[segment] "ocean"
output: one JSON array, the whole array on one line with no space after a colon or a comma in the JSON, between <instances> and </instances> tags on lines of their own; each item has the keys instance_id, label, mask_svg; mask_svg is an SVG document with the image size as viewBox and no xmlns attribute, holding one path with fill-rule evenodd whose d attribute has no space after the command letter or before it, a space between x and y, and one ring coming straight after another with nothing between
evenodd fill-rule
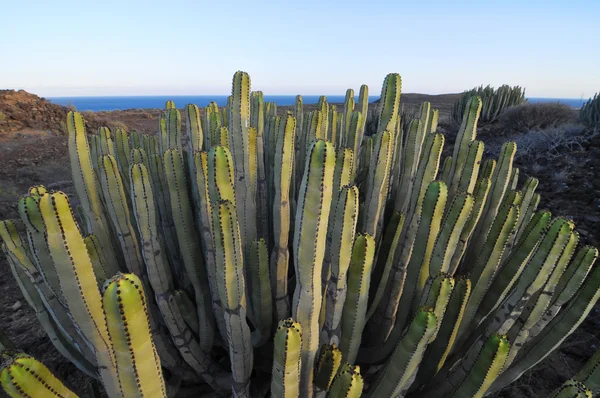
<instances>
[{"instance_id":1,"label":"ocean","mask_svg":"<svg viewBox=\"0 0 600 398\"><path fill-rule=\"evenodd\" d=\"M192 103L200 107L206 106L212 101L216 102L218 106L226 106L228 96L224 95L204 96L116 96L62 97L47 97L47 99L54 103L66 106L71 105L80 111L105 111L144 108L152 109L159 108L164 108L166 101L170 100L174 101L177 107L182 107L187 104ZM277 105L284 106L294 105L296 96L294 95L264 95L264 101L275 102ZM303 104L317 104L320 96L315 95L303 95ZM326 96L329 103L343 103L345 99L345 95L330 95ZM369 102L376 100L380 96L369 96ZM355 97L356 101L358 101L358 96Z\"/></svg>"},{"instance_id":2,"label":"ocean","mask_svg":"<svg viewBox=\"0 0 600 398\"><path fill-rule=\"evenodd\" d=\"M216 102L219 106L224 106L227 102L227 95L215 95L213 96L93 96L71 97L48 97L47 99L56 104L67 106L73 106L80 111L106 111L145 108L155 109L164 107L167 100L173 100L178 107L182 107L188 103L192 103L202 107L206 106L212 101ZM563 103L576 108L580 108L588 99L556 98L542 98L534 97L528 98L529 102L556 102ZM264 95L265 101L275 102L277 105L284 106L294 105L295 99L295 95ZM345 95L329 95L326 96L329 103L344 103ZM304 95L303 100L304 104L314 104L318 102L319 95ZM380 96L369 96L369 102L376 100Z\"/></svg>"}]
</instances>

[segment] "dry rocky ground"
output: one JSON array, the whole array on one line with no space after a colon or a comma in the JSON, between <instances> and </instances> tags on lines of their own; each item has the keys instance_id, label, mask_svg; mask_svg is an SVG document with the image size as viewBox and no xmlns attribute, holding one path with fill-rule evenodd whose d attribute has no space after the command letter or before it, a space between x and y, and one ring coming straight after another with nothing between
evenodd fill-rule
<instances>
[{"instance_id":1,"label":"dry rocky ground","mask_svg":"<svg viewBox=\"0 0 600 398\"><path fill-rule=\"evenodd\" d=\"M21 91L17 92L0 90L0 219L17 218L16 204L19 197L32 185L43 184L52 189L59 189L73 195L64 121L67 109ZM541 207L550 209L552 214L573 217L584 242L598 246L600 242L600 137L595 136L575 148L569 148L551 159L542 157L519 157L516 162L521 169L521 182L529 175L534 175L540 179L539 191L542 195ZM38 358L78 393L84 393L88 379L56 352L36 321L34 312L27 305L14 281L4 257L0 255L0 328L22 349ZM569 337L562 347L511 386L495 395L499 397L540 397L546 395L578 370L600 344L600 313L595 309L579 329ZM84 112L90 130L102 125L123 126L143 132L156 132L158 110L128 110L108 112ZM456 95L431 96L406 94L402 97L405 108L415 107L424 100L431 101L433 106L440 109L442 120L446 119ZM480 137L488 146L487 152L493 153L499 142L512 137L501 139L483 131ZM451 126L442 125L450 142L455 132Z\"/></svg>"}]
</instances>

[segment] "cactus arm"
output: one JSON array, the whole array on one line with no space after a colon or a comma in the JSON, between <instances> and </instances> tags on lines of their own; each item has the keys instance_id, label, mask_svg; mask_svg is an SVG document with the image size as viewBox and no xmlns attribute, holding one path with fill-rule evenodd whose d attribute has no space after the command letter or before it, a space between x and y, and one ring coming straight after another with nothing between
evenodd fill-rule
<instances>
[{"instance_id":1,"label":"cactus arm","mask_svg":"<svg viewBox=\"0 0 600 398\"><path fill-rule=\"evenodd\" d=\"M542 289L531 298L526 307L508 333L509 338L513 341L506 365L510 365L518 352L530 337L530 330L542 317L549 305L559 280L563 274L574 252L579 240L578 232L573 231L554 269Z\"/></svg>"},{"instance_id":2,"label":"cactus arm","mask_svg":"<svg viewBox=\"0 0 600 398\"><path fill-rule=\"evenodd\" d=\"M338 119L339 121L339 115L337 111L337 107L334 105L332 105L329 114L328 126L329 130L328 136L330 141L338 148L339 132L338 126L339 124ZM363 130L364 133L364 127Z\"/></svg>"},{"instance_id":3,"label":"cactus arm","mask_svg":"<svg viewBox=\"0 0 600 398\"><path fill-rule=\"evenodd\" d=\"M182 154L181 129L181 116L180 111L173 107L166 110L166 116L165 120L166 124L166 131L165 129L166 136L165 145L163 148L163 153L170 149L175 149Z\"/></svg>"},{"instance_id":4,"label":"cactus arm","mask_svg":"<svg viewBox=\"0 0 600 398\"><path fill-rule=\"evenodd\" d=\"M124 187L117 165L115 158L110 155L105 155L99 160L100 176L100 180L102 189L109 214L116 231L125 259L128 270L137 275L142 276L144 271L137 235L131 222L131 218Z\"/></svg>"},{"instance_id":5,"label":"cactus arm","mask_svg":"<svg viewBox=\"0 0 600 398\"><path fill-rule=\"evenodd\" d=\"M53 374L46 366L34 358L26 354L21 353L14 356L2 369L0 375L1 384L7 393L13 397L37 397L60 398L77 398L77 395L69 389L58 379Z\"/></svg>"},{"instance_id":6,"label":"cactus arm","mask_svg":"<svg viewBox=\"0 0 600 398\"><path fill-rule=\"evenodd\" d=\"M564 382L552 395L551 398L592 398L594 395L591 389L584 383L571 379Z\"/></svg>"},{"instance_id":7,"label":"cactus arm","mask_svg":"<svg viewBox=\"0 0 600 398\"><path fill-rule=\"evenodd\" d=\"M125 184L126 189L129 189L129 180L128 182L129 170L130 154L131 152L129 142L129 138L126 132L122 128L117 128L115 136L116 137L115 146L115 156L120 174L126 179Z\"/></svg>"},{"instance_id":8,"label":"cactus arm","mask_svg":"<svg viewBox=\"0 0 600 398\"><path fill-rule=\"evenodd\" d=\"M270 229L272 224L270 211L271 207L269 206L270 200L270 193L273 189L269 190L267 174L272 172L273 168L269 167L268 173L265 166L265 155L263 129L264 128L257 129L257 140L256 144L257 158L257 185L256 190L257 214L257 237L265 239L267 244L267 248L271 247L271 242L272 238ZM274 155L275 149L274 149L268 153ZM285 129L285 127L282 122L282 128Z\"/></svg>"},{"instance_id":9,"label":"cactus arm","mask_svg":"<svg viewBox=\"0 0 600 398\"><path fill-rule=\"evenodd\" d=\"M212 301L212 306L217 326L220 334L222 338L226 339L226 329L224 320L222 304L220 300L217 288L217 273L215 261L215 251L213 242L212 221L212 209L210 196L209 179L208 153L204 151L195 153L195 175L199 198L196 202L200 208L197 215L199 231L202 241L202 246Z\"/></svg>"},{"instance_id":10,"label":"cactus arm","mask_svg":"<svg viewBox=\"0 0 600 398\"><path fill-rule=\"evenodd\" d=\"M95 357L91 351L91 344L85 337L74 323L66 307L66 304L60 303L58 299L54 293L43 280L31 261L13 222L9 220L0 222L0 235L4 241L3 246L3 250L7 257L9 264L16 269L12 272L17 274L18 282L24 295L30 297L35 306L34 298L41 300L43 308L39 308L39 311L46 312L52 317L52 323L57 326L61 335L67 338L76 351L80 351L94 363ZM35 295L27 293L25 293L35 288Z\"/></svg>"},{"instance_id":11,"label":"cactus arm","mask_svg":"<svg viewBox=\"0 0 600 398\"><path fill-rule=\"evenodd\" d=\"M398 213L394 213L391 218L386 230L383 240L377 252L377 262L371 278L369 298L370 305L366 318L368 321L377 309L385 292L391 270L392 270L394 254L399 244L405 220L404 214Z\"/></svg>"},{"instance_id":12,"label":"cactus arm","mask_svg":"<svg viewBox=\"0 0 600 398\"><path fill-rule=\"evenodd\" d=\"M551 219L551 214L547 211L539 211L529 223L520 241L504 264L502 268L492 282L484 298L481 302L473 319L475 325L479 324L481 320L488 316L504 299L516 282L525 268L529 259L538 244L543 237Z\"/></svg>"},{"instance_id":13,"label":"cactus arm","mask_svg":"<svg viewBox=\"0 0 600 398\"><path fill-rule=\"evenodd\" d=\"M72 325L70 330L75 333L71 336L62 325L57 324L52 315L47 308L38 289L31 280L24 269L16 263L3 244L3 250L5 253L12 273L25 299L34 311L39 322L50 340L57 350L61 354L78 368L92 378L97 378L94 353L87 344L83 342ZM70 319L66 315L61 319L68 323Z\"/></svg>"},{"instance_id":14,"label":"cactus arm","mask_svg":"<svg viewBox=\"0 0 600 398\"><path fill-rule=\"evenodd\" d=\"M555 293L552 298L551 305L557 305L561 306L568 302L579 289L587 276L598 257L598 249L591 246L583 246L578 252L576 256L568 267L556 286Z\"/></svg>"},{"instance_id":15,"label":"cactus arm","mask_svg":"<svg viewBox=\"0 0 600 398\"><path fill-rule=\"evenodd\" d=\"M302 359L303 365L300 392L302 397L312 397L312 386L314 359L319 346L319 324L318 320L322 297L321 279L322 271L322 264L325 252L325 238L327 234L327 223L331 206L333 178L335 163L335 151L333 145L327 141L318 140L313 143L306 158L307 162L299 193L295 225L296 229L294 236L294 263L297 279L296 289L294 295L293 316L303 327L303 338Z\"/></svg>"},{"instance_id":16,"label":"cactus arm","mask_svg":"<svg viewBox=\"0 0 600 398\"><path fill-rule=\"evenodd\" d=\"M471 397L482 398L495 380L501 373L505 364L510 345L505 336L496 335L492 335L483 347L476 360L463 382L458 386L452 395L454 397ZM464 368L456 372L464 371Z\"/></svg>"},{"instance_id":17,"label":"cactus arm","mask_svg":"<svg viewBox=\"0 0 600 398\"><path fill-rule=\"evenodd\" d=\"M158 208L161 222L161 229L166 248L167 255L180 284L184 286L183 281L185 272L178 245L176 229L173 220L169 195L169 188L166 177L162 155L156 154L150 156L148 170L152 179L153 192L155 204Z\"/></svg>"},{"instance_id":18,"label":"cactus arm","mask_svg":"<svg viewBox=\"0 0 600 398\"><path fill-rule=\"evenodd\" d=\"M422 122L416 119L411 122L409 130L406 135L406 144L403 148L402 161L400 168L400 172L399 183L394 204L394 210L404 213L408 211L409 202L412 190L414 177L418 163L421 149L423 143L424 135L420 134L420 130L422 130Z\"/></svg>"},{"instance_id":19,"label":"cactus arm","mask_svg":"<svg viewBox=\"0 0 600 398\"><path fill-rule=\"evenodd\" d=\"M250 374L252 370L253 358L250 330L246 321L246 293L244 277L242 244L235 206L229 200L222 200L217 204L215 204L213 212L213 227L216 252L216 263L219 277L217 285L220 298L223 304L233 379L232 390L234 397L249 397Z\"/></svg>"},{"instance_id":20,"label":"cactus arm","mask_svg":"<svg viewBox=\"0 0 600 398\"><path fill-rule=\"evenodd\" d=\"M474 192L475 187L479 173L480 166L484 151L484 143L480 141L476 140L470 143L468 147L468 152L466 156L465 161L456 185L450 186L452 196L459 192L464 191L470 193Z\"/></svg>"},{"instance_id":21,"label":"cactus arm","mask_svg":"<svg viewBox=\"0 0 600 398\"><path fill-rule=\"evenodd\" d=\"M99 156L105 156L107 155L116 156L115 148L114 147L114 143L111 136L111 132L109 128L105 127L100 127L98 131L99 140L100 144L99 149Z\"/></svg>"},{"instance_id":22,"label":"cactus arm","mask_svg":"<svg viewBox=\"0 0 600 398\"><path fill-rule=\"evenodd\" d=\"M354 111L351 115L349 122L347 141L346 147L352 150L354 154L358 154L361 148L360 145L361 145L364 132L364 130L361 130L363 125L363 120L367 117L358 111ZM352 164L352 170L351 168L352 175L355 179L357 173L358 167L358 157Z\"/></svg>"},{"instance_id":23,"label":"cactus arm","mask_svg":"<svg viewBox=\"0 0 600 398\"><path fill-rule=\"evenodd\" d=\"M494 392L519 378L522 374L545 358L557 348L585 319L600 297L600 268L596 267L586 279L579 291L548 325L531 342L521 349L520 353L510 368L506 369L491 387L490 392Z\"/></svg>"},{"instance_id":24,"label":"cactus arm","mask_svg":"<svg viewBox=\"0 0 600 398\"><path fill-rule=\"evenodd\" d=\"M200 110L197 105L193 104L189 104L185 106L186 116L186 125L188 140L188 152L192 154L203 149L204 136L202 126L202 122L200 116Z\"/></svg>"},{"instance_id":25,"label":"cactus arm","mask_svg":"<svg viewBox=\"0 0 600 398\"><path fill-rule=\"evenodd\" d=\"M399 247L394 256L399 255L399 260L395 259L389 284L383 296L390 298L380 304L379 310L374 313L369 330L372 340L378 347L363 350L366 356L359 361L382 362L391 352L401 336L404 325L411 314L415 298L419 298L422 286L418 286L422 265L427 265L430 255L438 233L447 197L447 187L444 182L436 181L431 183L424 197L421 214L415 214L407 230L403 245Z\"/></svg>"},{"instance_id":26,"label":"cactus arm","mask_svg":"<svg viewBox=\"0 0 600 398\"><path fill-rule=\"evenodd\" d=\"M441 369L445 362L455 343L458 332L471 291L471 284L469 280L465 278L460 278L455 281L455 284L448 302L446 311L439 327L436 339L429 345L419 370L416 386L429 382L434 375Z\"/></svg>"},{"instance_id":27,"label":"cactus arm","mask_svg":"<svg viewBox=\"0 0 600 398\"><path fill-rule=\"evenodd\" d=\"M536 325L531 328L529 335L530 339L538 335L543 328L553 319L565 303L567 303L576 293L587 276L598 257L598 251L595 247L589 246L584 246L578 252L576 256L560 279L552 298L550 305Z\"/></svg>"},{"instance_id":28,"label":"cactus arm","mask_svg":"<svg viewBox=\"0 0 600 398\"><path fill-rule=\"evenodd\" d=\"M386 366L372 386L372 390L368 391L367 397L372 398L384 398L402 395L410 386L409 382L412 378L417 370L424 353L426 347L436 329L437 319L432 309L423 309L418 312L413 320L407 332L398 343Z\"/></svg>"},{"instance_id":29,"label":"cactus arm","mask_svg":"<svg viewBox=\"0 0 600 398\"><path fill-rule=\"evenodd\" d=\"M100 284L105 280L110 278L112 275L106 260L103 255L98 238L93 234L85 236L84 240L88 253L92 262L94 273L96 277Z\"/></svg>"},{"instance_id":30,"label":"cactus arm","mask_svg":"<svg viewBox=\"0 0 600 398\"><path fill-rule=\"evenodd\" d=\"M114 345L116 362L123 393L125 397L142 397L146 396L159 397L167 397L159 358L151 334L145 295L141 280L134 274L118 274L105 284L102 303L105 310L110 338Z\"/></svg>"},{"instance_id":31,"label":"cactus arm","mask_svg":"<svg viewBox=\"0 0 600 398\"><path fill-rule=\"evenodd\" d=\"M356 358L361 341L364 327L368 300L368 290L370 282L371 269L375 253L375 241L373 237L367 234L360 235L356 238L352 252L352 260L348 272L348 292L343 306L342 327L340 349L345 360L349 363L354 363Z\"/></svg>"},{"instance_id":32,"label":"cactus arm","mask_svg":"<svg viewBox=\"0 0 600 398\"><path fill-rule=\"evenodd\" d=\"M183 166L183 158L177 150L171 149L165 152L164 168L169 189L170 203L179 245L187 275L194 289L200 327L203 332L200 336L200 346L203 351L208 352L213 345L214 333L214 320L211 308L211 299L207 273L204 266L195 227L189 198L186 188L187 184Z\"/></svg>"},{"instance_id":33,"label":"cactus arm","mask_svg":"<svg viewBox=\"0 0 600 398\"><path fill-rule=\"evenodd\" d=\"M579 382L584 384L590 391L592 394L597 395L600 391L600 350L597 350L591 358L587 360L583 367L580 370L574 377L575 380Z\"/></svg>"},{"instance_id":34,"label":"cactus arm","mask_svg":"<svg viewBox=\"0 0 600 398\"><path fill-rule=\"evenodd\" d=\"M250 136L249 132L250 124L250 76L245 72L237 71L234 76L232 86L231 105L229 109L230 146L235 172L236 191L235 189L236 201L235 206L238 212L238 217L244 238L242 245L246 249L256 238L256 222L255 199L253 195L252 182L251 157L256 155L250 153Z\"/></svg>"},{"instance_id":35,"label":"cactus arm","mask_svg":"<svg viewBox=\"0 0 600 398\"><path fill-rule=\"evenodd\" d=\"M20 199L18 205L18 211L26 227L29 244L32 258L38 270L51 290L57 297L60 303L64 305L65 300L60 289L60 284L57 273L48 248L45 241L43 221L39 209L39 196L35 196L29 195Z\"/></svg>"},{"instance_id":36,"label":"cactus arm","mask_svg":"<svg viewBox=\"0 0 600 398\"><path fill-rule=\"evenodd\" d=\"M485 239L506 193L512 171L512 165L516 149L516 143L512 142L506 142L502 147L497 167L495 167L494 172L491 179L492 183L483 212L474 233L477 238L473 243L471 253L476 253L480 251L485 241Z\"/></svg>"},{"instance_id":37,"label":"cactus arm","mask_svg":"<svg viewBox=\"0 0 600 398\"><path fill-rule=\"evenodd\" d=\"M510 293L500 305L493 315L489 317L474 330L464 346L469 347L483 334L488 335L495 331L502 334L506 334L521 314L526 304L533 295L542 288L551 274L571 237L573 225L564 219L555 219L550 228L550 232L541 242L531 257L526 268Z\"/></svg>"},{"instance_id":38,"label":"cactus arm","mask_svg":"<svg viewBox=\"0 0 600 398\"><path fill-rule=\"evenodd\" d=\"M437 237L432 253L427 276L432 278L441 272L448 273L450 268L450 262L453 256L464 227L470 216L475 202L473 195L464 192L457 195L452 202L449 207L444 218L440 232Z\"/></svg>"},{"instance_id":39,"label":"cactus arm","mask_svg":"<svg viewBox=\"0 0 600 398\"><path fill-rule=\"evenodd\" d=\"M351 185L354 181L354 176L352 173L353 165L355 160L354 153L351 149L343 148L337 151L336 166L334 176L334 193L340 190L347 185Z\"/></svg>"},{"instance_id":40,"label":"cactus arm","mask_svg":"<svg viewBox=\"0 0 600 398\"><path fill-rule=\"evenodd\" d=\"M248 262L249 266L249 281L252 286L249 290L252 292L251 303L256 321L256 325L258 332L257 339L253 345L257 347L262 345L267 342L271 334L273 314L272 293L269 271L269 262L268 249L265 240L261 238L252 243L248 252L250 257Z\"/></svg>"},{"instance_id":41,"label":"cactus arm","mask_svg":"<svg viewBox=\"0 0 600 398\"><path fill-rule=\"evenodd\" d=\"M514 166L509 182L510 180L509 186L509 190L514 190L517 188L519 176L519 168L515 167Z\"/></svg>"},{"instance_id":42,"label":"cactus arm","mask_svg":"<svg viewBox=\"0 0 600 398\"><path fill-rule=\"evenodd\" d=\"M368 186L366 194L364 218L362 225L363 231L377 239L381 228L383 212L389 187L389 175L392 162L393 145L393 135L389 131L385 131L376 135L374 149L369 168Z\"/></svg>"},{"instance_id":43,"label":"cactus arm","mask_svg":"<svg viewBox=\"0 0 600 398\"><path fill-rule=\"evenodd\" d=\"M539 180L535 178L531 177L527 179L524 185L523 192L523 196L522 200L520 204L520 216L516 228L516 233L512 241L516 243L519 239L524 226L529 222L534 209L532 208L537 207L535 190L539 184Z\"/></svg>"},{"instance_id":44,"label":"cactus arm","mask_svg":"<svg viewBox=\"0 0 600 398\"><path fill-rule=\"evenodd\" d=\"M395 73L391 73L386 76L383 82L379 112L377 132L380 133L384 131L394 131L396 124L396 119L398 115L401 93L402 82L399 74ZM366 113L363 114L366 119Z\"/></svg>"},{"instance_id":45,"label":"cactus arm","mask_svg":"<svg viewBox=\"0 0 600 398\"><path fill-rule=\"evenodd\" d=\"M433 134L426 137L423 147L421 151L421 156L418 167L416 171L408 208L408 216L421 210L422 201L429 184L433 181L438 172L439 164L440 159L445 140L443 134Z\"/></svg>"},{"instance_id":46,"label":"cactus arm","mask_svg":"<svg viewBox=\"0 0 600 398\"><path fill-rule=\"evenodd\" d=\"M72 175L77 194L89 224L87 230L91 231L99 238L103 253L108 263L116 269L120 268L110 237L109 227L104 217L104 207L102 203L98 180L95 172L93 168L92 160L83 118L81 114L77 112L69 112L67 116L67 126L69 135L68 142L70 161L72 165Z\"/></svg>"},{"instance_id":47,"label":"cactus arm","mask_svg":"<svg viewBox=\"0 0 600 398\"><path fill-rule=\"evenodd\" d=\"M364 381L362 376L360 373L360 367L351 365L346 362L341 367L336 377L334 378L333 383L327 395L327 398L359 398L362 394L364 386Z\"/></svg>"},{"instance_id":48,"label":"cactus arm","mask_svg":"<svg viewBox=\"0 0 600 398\"><path fill-rule=\"evenodd\" d=\"M453 161L451 156L446 156L442 164L441 171L440 169L439 174L437 178L443 181L447 184L451 183L450 178L450 174L452 166Z\"/></svg>"},{"instance_id":49,"label":"cactus arm","mask_svg":"<svg viewBox=\"0 0 600 398\"><path fill-rule=\"evenodd\" d=\"M302 326L290 318L280 321L274 339L274 352L271 387L271 394L273 398L299 398L299 390L301 366Z\"/></svg>"},{"instance_id":50,"label":"cactus arm","mask_svg":"<svg viewBox=\"0 0 600 398\"><path fill-rule=\"evenodd\" d=\"M471 321L490 286L492 279L496 273L498 267L504 250L515 227L519 215L517 206L511 205L508 203L499 210L498 216L495 220L482 251L477 257L470 279L474 287L465 311L463 322L459 330L459 337L462 336L471 324Z\"/></svg>"},{"instance_id":51,"label":"cactus arm","mask_svg":"<svg viewBox=\"0 0 600 398\"><path fill-rule=\"evenodd\" d=\"M40 199L40 209L47 233L47 242L58 273L62 292L66 299L71 316L86 337L95 347L100 376L106 389L110 396L119 397L123 396L117 372L113 346L109 336L101 297L84 241L72 215L67 197L62 191L51 194L45 194Z\"/></svg>"},{"instance_id":52,"label":"cactus arm","mask_svg":"<svg viewBox=\"0 0 600 398\"><path fill-rule=\"evenodd\" d=\"M359 207L359 191L355 186L346 186L339 192L328 230L331 242L326 249L326 255L331 257L325 260L330 266L330 276L324 280L325 286L325 319L321 334L321 343L326 344L339 344L340 332L344 304L346 300L347 286L347 272L351 262L352 252L352 245L354 240Z\"/></svg>"},{"instance_id":53,"label":"cactus arm","mask_svg":"<svg viewBox=\"0 0 600 398\"><path fill-rule=\"evenodd\" d=\"M476 127L481 113L482 103L481 98L477 96L472 96L468 101L466 106L464 109L464 115L456 139L454 149L452 156L452 167L449 173L451 179L449 184L450 186L458 184L469 150L469 146L476 138Z\"/></svg>"},{"instance_id":54,"label":"cactus arm","mask_svg":"<svg viewBox=\"0 0 600 398\"><path fill-rule=\"evenodd\" d=\"M329 390L336 374L342 362L342 352L337 348L335 344L331 345L326 344L321 347L321 352L316 364L314 384L319 395L323 395L322 392Z\"/></svg>"}]
</instances>

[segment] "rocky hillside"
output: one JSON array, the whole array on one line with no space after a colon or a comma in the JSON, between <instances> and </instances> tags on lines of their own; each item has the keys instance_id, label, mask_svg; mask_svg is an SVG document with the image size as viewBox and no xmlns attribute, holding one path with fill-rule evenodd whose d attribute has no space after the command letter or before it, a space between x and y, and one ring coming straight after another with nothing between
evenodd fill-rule
<instances>
[{"instance_id":1,"label":"rocky hillside","mask_svg":"<svg viewBox=\"0 0 600 398\"><path fill-rule=\"evenodd\" d=\"M54 104L45 99L22 90L17 91L13 90L0 90L0 134L32 129L37 130L49 130L56 133L64 132L64 122L68 109L62 106Z\"/></svg>"}]
</instances>

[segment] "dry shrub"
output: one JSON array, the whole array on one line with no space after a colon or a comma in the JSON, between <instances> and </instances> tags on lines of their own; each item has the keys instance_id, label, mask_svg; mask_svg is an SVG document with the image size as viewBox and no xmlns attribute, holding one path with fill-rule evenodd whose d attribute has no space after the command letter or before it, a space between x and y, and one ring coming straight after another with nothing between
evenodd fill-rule
<instances>
[{"instance_id":1,"label":"dry shrub","mask_svg":"<svg viewBox=\"0 0 600 398\"><path fill-rule=\"evenodd\" d=\"M577 119L577 111L567 105L559 103L527 103L506 109L500 116L498 126L499 131L505 134L512 133L519 133L534 130L540 130L558 126L569 123L575 123Z\"/></svg>"},{"instance_id":2,"label":"dry shrub","mask_svg":"<svg viewBox=\"0 0 600 398\"><path fill-rule=\"evenodd\" d=\"M586 129L583 125L570 123L556 127L552 127L541 130L533 130L513 138L517 145L518 150L517 157L526 158L531 160L548 159L552 159L563 153L570 152L583 149L584 144L597 133Z\"/></svg>"}]
</instances>

